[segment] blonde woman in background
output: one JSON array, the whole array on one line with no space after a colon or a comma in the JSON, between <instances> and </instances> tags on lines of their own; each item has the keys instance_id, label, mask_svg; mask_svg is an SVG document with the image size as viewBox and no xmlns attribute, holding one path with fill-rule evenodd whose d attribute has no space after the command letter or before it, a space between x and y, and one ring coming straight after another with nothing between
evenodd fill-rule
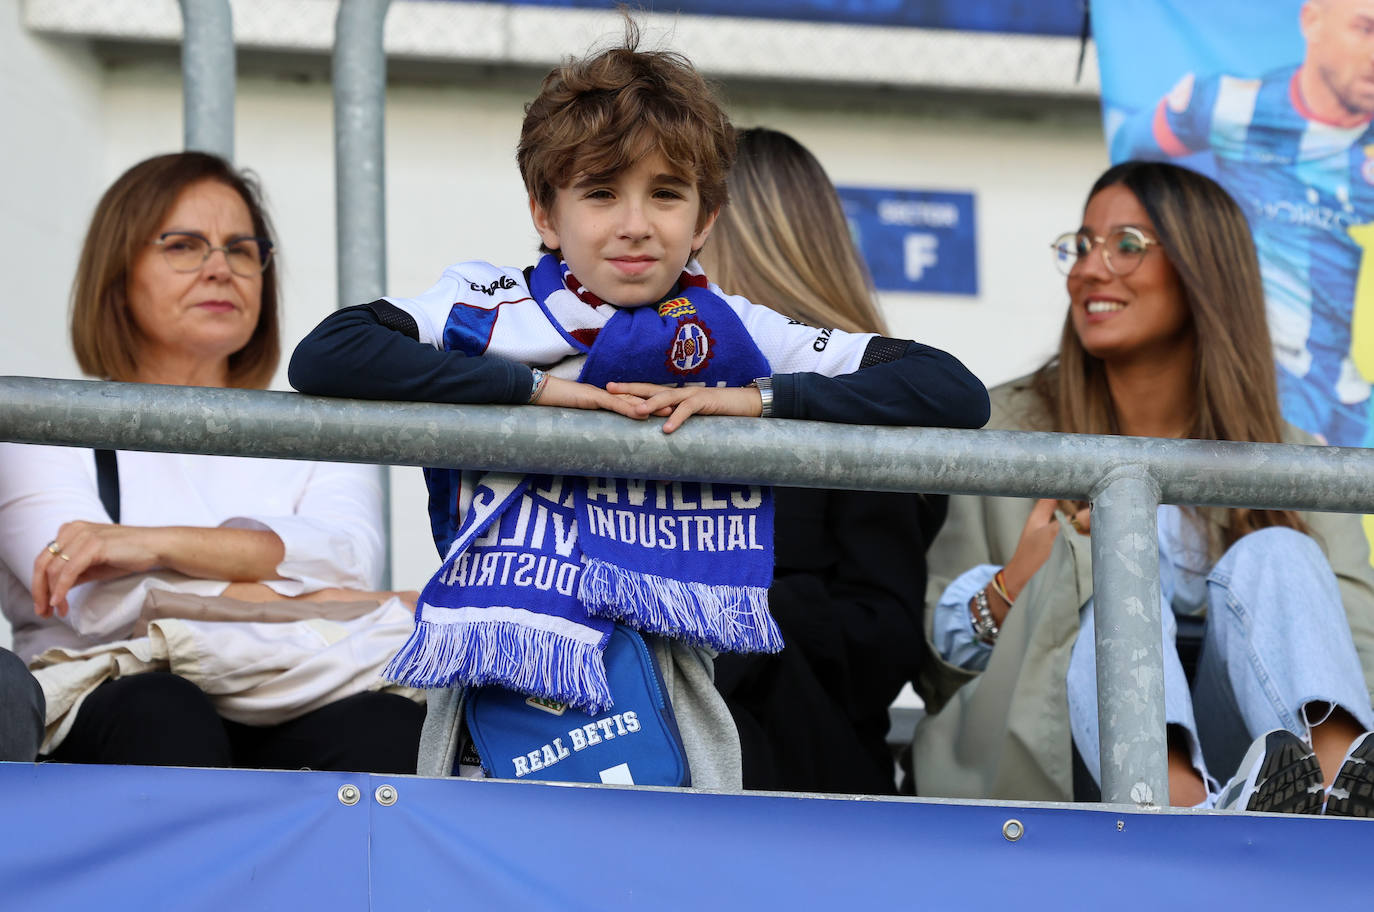
<instances>
[{"instance_id":1,"label":"blonde woman in background","mask_svg":"<svg viewBox=\"0 0 1374 912\"><path fill-rule=\"evenodd\" d=\"M716 661L716 680L741 730L745 788L881 794L894 792L893 762L886 743L889 705L919 667L921 595L926 585L923 551L943 522L947 497L779 487L776 491L775 571L769 606L782 631L787 647L777 655L720 655ZM729 199L699 260L714 283L818 329L814 345L824 347L831 329L881 334L885 331L866 268L854 246L835 188L814 156L790 136L764 127L739 132L738 158L729 178Z\"/></svg>"}]
</instances>

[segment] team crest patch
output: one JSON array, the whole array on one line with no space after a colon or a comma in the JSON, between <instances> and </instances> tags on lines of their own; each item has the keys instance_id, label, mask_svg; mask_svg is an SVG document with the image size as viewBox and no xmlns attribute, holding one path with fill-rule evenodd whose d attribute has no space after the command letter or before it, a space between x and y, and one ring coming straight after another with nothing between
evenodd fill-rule
<instances>
[{"instance_id":1,"label":"team crest patch","mask_svg":"<svg viewBox=\"0 0 1374 912\"><path fill-rule=\"evenodd\" d=\"M694 315L698 312L688 298L678 297L663 303L658 308L658 312L661 317L673 319Z\"/></svg>"},{"instance_id":2,"label":"team crest patch","mask_svg":"<svg viewBox=\"0 0 1374 912\"><path fill-rule=\"evenodd\" d=\"M704 369L713 355L711 335L708 329L696 319L688 318L680 322L667 359L668 369L676 373L689 374L696 373Z\"/></svg>"}]
</instances>

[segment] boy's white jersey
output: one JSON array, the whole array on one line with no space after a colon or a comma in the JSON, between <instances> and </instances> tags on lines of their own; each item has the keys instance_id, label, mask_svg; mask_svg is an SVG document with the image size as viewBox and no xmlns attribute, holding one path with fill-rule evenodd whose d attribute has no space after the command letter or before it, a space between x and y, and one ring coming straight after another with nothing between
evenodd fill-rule
<instances>
[{"instance_id":1,"label":"boy's white jersey","mask_svg":"<svg viewBox=\"0 0 1374 912\"><path fill-rule=\"evenodd\" d=\"M459 351L471 356L493 353L534 366L550 366L584 353L600 330L618 310L614 305L589 303L563 287L541 302L534 299L522 269L471 261L448 266L434 286L415 298L386 297L387 301L414 317L421 341L442 350ZM857 371L873 333L856 333L807 326L712 284L708 287L731 307L768 362L773 373L816 372L830 377ZM694 259L685 270L689 275L703 275Z\"/></svg>"}]
</instances>

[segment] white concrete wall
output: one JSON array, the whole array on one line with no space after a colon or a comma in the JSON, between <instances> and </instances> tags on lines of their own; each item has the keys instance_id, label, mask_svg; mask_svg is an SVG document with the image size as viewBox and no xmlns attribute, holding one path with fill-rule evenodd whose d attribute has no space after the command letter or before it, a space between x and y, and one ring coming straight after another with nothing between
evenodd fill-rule
<instances>
[{"instance_id":1,"label":"white concrete wall","mask_svg":"<svg viewBox=\"0 0 1374 912\"><path fill-rule=\"evenodd\" d=\"M1064 309L1062 281L1049 263L1048 242L1058 232L1077 226L1083 193L1107 162L1099 130L1089 117L1012 121L967 115L896 115L790 103L781 95L777 101L741 103L731 111L739 125L762 124L787 131L814 150L838 184L972 191L976 193L980 295L976 298L892 294L883 300L894 331L955 352L990 385L1011 378L1042 362L1054 348ZM9 331L0 335L0 372L67 377L76 375L64 332L68 286L86 220L100 192L124 168L147 155L177 149L181 143L180 73L164 54L155 62L103 67L79 44L58 44L20 30L13 13L0 13L0 113L10 140L0 145L6 188L0 195L0 244L9 284L1 309ZM537 245L513 157L523 104L538 86L531 77L528 88L466 84L393 86L388 97L387 143L388 285L397 295L422 291L450 261L478 257L512 265L532 262ZM260 173L278 230L283 270L286 350L335 307L332 107L327 83L249 74L239 78L236 150L239 163ZM438 563L427 531L419 469L393 469L394 585L419 587ZM285 389L284 366L275 385Z\"/></svg>"},{"instance_id":2,"label":"white concrete wall","mask_svg":"<svg viewBox=\"0 0 1374 912\"><path fill-rule=\"evenodd\" d=\"M20 26L16 5L0 2L0 122L4 138L0 143L0 265L5 277L5 291L0 306L4 329L0 334L0 373L74 377L75 363L65 339L67 293L94 196L100 192L104 170L101 159L101 91L104 75L95 58L79 45L61 44L34 38Z\"/></svg>"},{"instance_id":3,"label":"white concrete wall","mask_svg":"<svg viewBox=\"0 0 1374 912\"><path fill-rule=\"evenodd\" d=\"M100 190L103 173L100 157L100 98L103 73L93 57L81 47L63 46L35 39L21 28L16 4L0 3L0 124L4 125L0 153L0 272L5 278L0 304L0 374L76 376L75 362L66 341L67 294L93 196ZM9 623L0 615L0 647L10 644Z\"/></svg>"},{"instance_id":4,"label":"white concrete wall","mask_svg":"<svg viewBox=\"0 0 1374 912\"><path fill-rule=\"evenodd\" d=\"M769 107L732 109L732 118L742 126L760 124L789 132L816 154L836 184L971 192L975 195L979 296L886 293L881 300L893 334L939 346L959 356L986 384L993 385L1020 375L1044 362L1056 347L1067 303L1063 279L1050 262L1049 241L1080 224L1083 195L1108 161L1096 123L1050 121L1045 123L983 121L966 118L860 115Z\"/></svg>"}]
</instances>

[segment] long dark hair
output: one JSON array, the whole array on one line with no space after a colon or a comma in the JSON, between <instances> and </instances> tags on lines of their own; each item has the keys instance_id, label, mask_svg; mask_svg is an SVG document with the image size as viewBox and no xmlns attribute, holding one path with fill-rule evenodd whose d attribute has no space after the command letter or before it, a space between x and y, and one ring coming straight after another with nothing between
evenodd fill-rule
<instances>
[{"instance_id":1,"label":"long dark hair","mask_svg":"<svg viewBox=\"0 0 1374 912\"><path fill-rule=\"evenodd\" d=\"M1193 439L1281 442L1283 429L1259 263L1248 223L1240 207L1218 183L1199 173L1170 163L1128 161L1109 168L1091 187L1088 201L1106 188L1119 185L1131 191L1151 219L1163 253L1177 273L1196 336L1193 388L1196 392L1190 434ZM1073 433L1120 434L1103 363L1084 349L1073 326L1071 313L1065 320L1058 356L1038 371L1031 382L1056 430ZM1219 545L1226 546L1259 527L1284 526L1307 532L1307 525L1292 511L1230 509L1222 520L1218 511L1198 511L1220 526Z\"/></svg>"}]
</instances>

